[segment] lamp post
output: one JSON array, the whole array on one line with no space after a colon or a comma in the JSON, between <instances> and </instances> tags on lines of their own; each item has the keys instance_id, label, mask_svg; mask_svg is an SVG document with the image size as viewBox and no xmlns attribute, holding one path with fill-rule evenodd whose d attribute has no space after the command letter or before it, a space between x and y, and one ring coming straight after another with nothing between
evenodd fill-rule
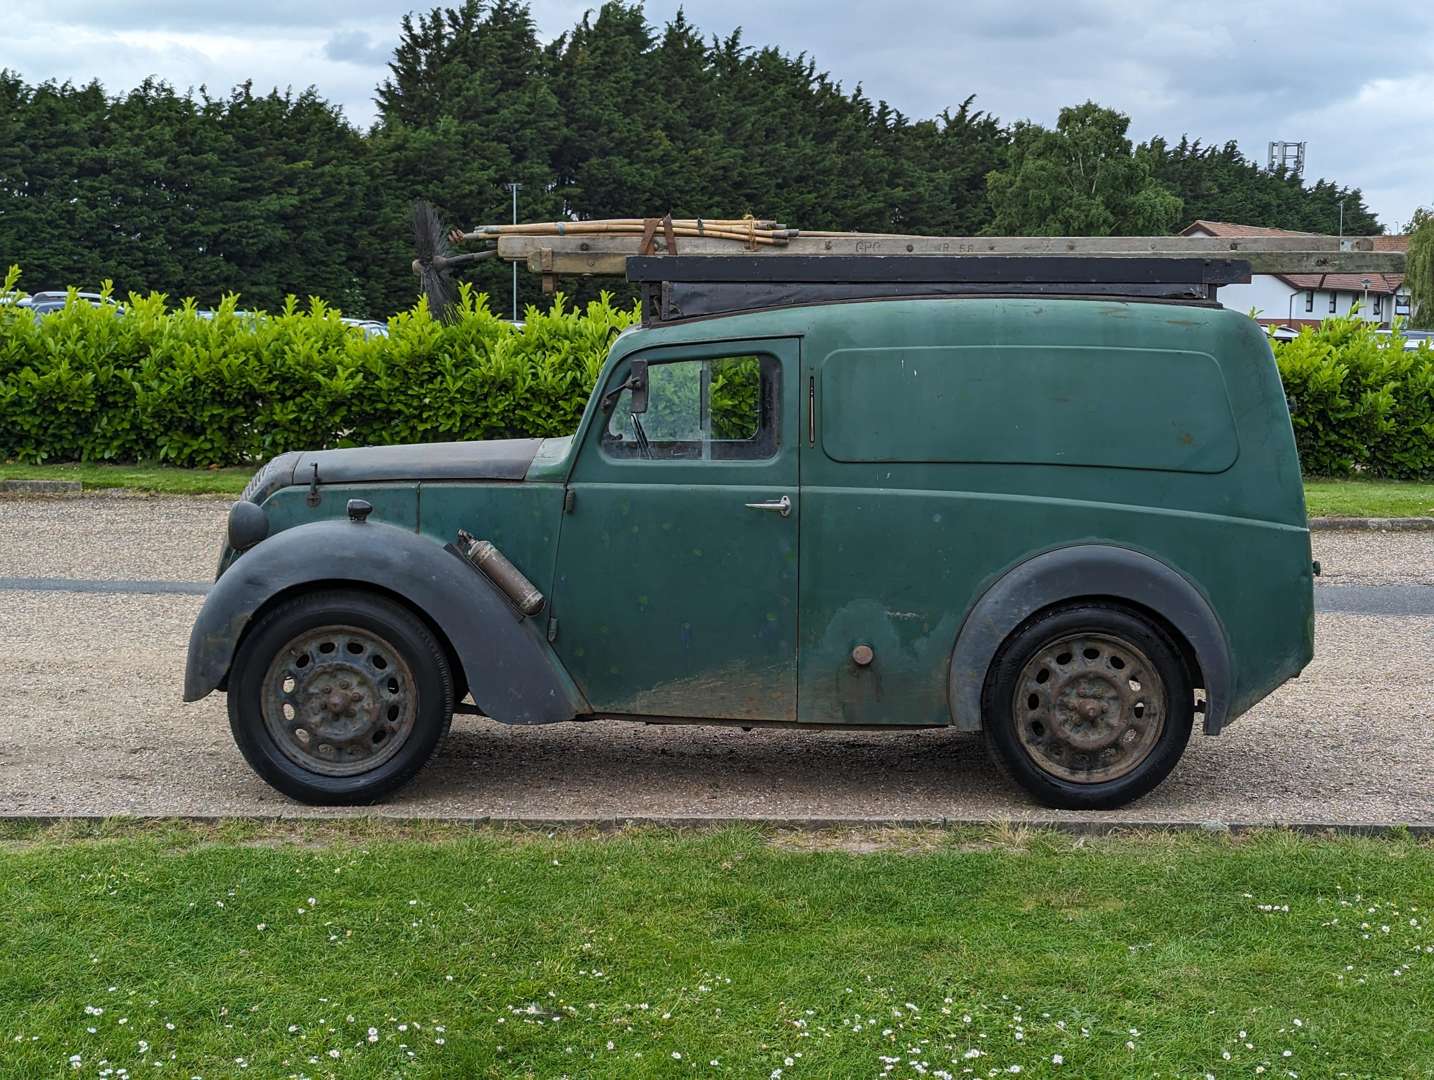
<instances>
[{"instance_id":1,"label":"lamp post","mask_svg":"<svg viewBox=\"0 0 1434 1080\"><path fill-rule=\"evenodd\" d=\"M1361 280L1363 291L1363 295L1360 312L1362 318L1367 318L1368 296L1368 291L1372 282L1370 278L1366 277Z\"/></svg>"},{"instance_id":2,"label":"lamp post","mask_svg":"<svg viewBox=\"0 0 1434 1080\"><path fill-rule=\"evenodd\" d=\"M1342 239L1343 233L1343 223L1345 199L1338 200L1339 214L1339 219L1338 234L1340 239Z\"/></svg>"},{"instance_id":3,"label":"lamp post","mask_svg":"<svg viewBox=\"0 0 1434 1080\"><path fill-rule=\"evenodd\" d=\"M518 323L518 267L515 260L512 264L512 319L513 323ZM522 186L519 182L509 182L503 186L512 194L512 221L515 226L518 222L518 213L517 202L518 192Z\"/></svg>"}]
</instances>

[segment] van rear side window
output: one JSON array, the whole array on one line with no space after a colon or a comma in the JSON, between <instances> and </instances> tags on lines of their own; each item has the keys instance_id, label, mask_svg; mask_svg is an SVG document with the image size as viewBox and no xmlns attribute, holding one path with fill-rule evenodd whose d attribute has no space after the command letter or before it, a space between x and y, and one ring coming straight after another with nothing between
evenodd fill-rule
<instances>
[{"instance_id":1,"label":"van rear side window","mask_svg":"<svg viewBox=\"0 0 1434 1080\"><path fill-rule=\"evenodd\" d=\"M842 349L827 355L821 372L822 444L827 456L843 462L952 462L1092 466L1211 473L1226 470L1238 457L1238 441L1223 374L1212 355L1191 351L1096 347L975 345L950 347Z\"/></svg>"}]
</instances>

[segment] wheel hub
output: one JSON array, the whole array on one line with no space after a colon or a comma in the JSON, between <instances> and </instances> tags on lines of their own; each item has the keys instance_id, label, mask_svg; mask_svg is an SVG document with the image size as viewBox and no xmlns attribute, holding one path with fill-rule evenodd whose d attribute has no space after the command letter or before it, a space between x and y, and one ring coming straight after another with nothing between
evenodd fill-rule
<instances>
[{"instance_id":1,"label":"wheel hub","mask_svg":"<svg viewBox=\"0 0 1434 1080\"><path fill-rule=\"evenodd\" d=\"M351 775L376 768L396 754L413 730L417 712L416 683L407 664L389 642L369 631L347 625L310 630L290 641L273 659L263 681L261 701L266 728L285 755L305 769L331 776Z\"/></svg>"},{"instance_id":2,"label":"wheel hub","mask_svg":"<svg viewBox=\"0 0 1434 1080\"><path fill-rule=\"evenodd\" d=\"M1153 749L1163 731L1166 708L1164 683L1143 652L1120 638L1100 633L1062 638L1043 647L1027 663L1018 678L1012 704L1019 740L1038 766L1053 775L1076 783L1097 783L1125 776L1141 764Z\"/></svg>"}]
</instances>

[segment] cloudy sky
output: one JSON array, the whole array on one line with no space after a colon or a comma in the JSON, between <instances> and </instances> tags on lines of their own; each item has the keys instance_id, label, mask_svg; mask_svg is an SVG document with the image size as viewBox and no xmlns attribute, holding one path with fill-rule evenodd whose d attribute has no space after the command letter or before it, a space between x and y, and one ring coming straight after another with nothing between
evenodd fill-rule
<instances>
[{"instance_id":1,"label":"cloudy sky","mask_svg":"<svg viewBox=\"0 0 1434 1080\"><path fill-rule=\"evenodd\" d=\"M861 82L869 95L921 118L976 93L977 105L1005 119L1028 118L1052 124L1060 106L1092 99L1130 114L1134 137L1187 132L1210 143L1236 139L1247 155L1263 161L1269 139L1308 141L1307 178L1323 176L1363 188L1368 202L1390 230L1407 221L1416 206L1434 203L1434 4L1354 5L1326 0L1210 0L1197 4L1128 0L686 0L687 17L710 36L742 27L746 41L807 53L848 87ZM58 0L25 6L23 17L5 20L0 63L32 81L98 78L113 92L154 73L180 88L207 85L214 92L251 77L258 88L314 85L362 126L374 118L371 96L397 37L400 16L414 5L404 0L249 0L241 4L188 0ZM532 8L544 38L558 35L597 2L533 0ZM648 0L647 11L654 23L666 20L679 6L676 0Z\"/></svg>"}]
</instances>

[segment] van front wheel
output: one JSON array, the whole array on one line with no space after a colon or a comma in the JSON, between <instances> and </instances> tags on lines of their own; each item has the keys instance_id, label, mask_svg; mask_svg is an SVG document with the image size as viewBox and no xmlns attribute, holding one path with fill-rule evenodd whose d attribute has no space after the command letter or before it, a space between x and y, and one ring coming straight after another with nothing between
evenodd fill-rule
<instances>
[{"instance_id":1,"label":"van front wheel","mask_svg":"<svg viewBox=\"0 0 1434 1080\"><path fill-rule=\"evenodd\" d=\"M1187 744L1195 715L1193 689L1178 648L1160 627L1130 610L1101 603L1079 603L1041 613L1020 626L1002 646L989 670L983 693L983 725L991 753L1012 777L1042 804L1060 809L1101 810L1118 808L1148 793L1169 775Z\"/></svg>"},{"instance_id":2,"label":"van front wheel","mask_svg":"<svg viewBox=\"0 0 1434 1080\"><path fill-rule=\"evenodd\" d=\"M241 642L229 677L228 698L231 729L239 748L256 773L280 792L307 803L336 805L372 803L409 781L431 757L449 728L453 710L452 679L443 649L420 618L389 598L360 591L338 590L303 595L284 601L264 615Z\"/></svg>"}]
</instances>

